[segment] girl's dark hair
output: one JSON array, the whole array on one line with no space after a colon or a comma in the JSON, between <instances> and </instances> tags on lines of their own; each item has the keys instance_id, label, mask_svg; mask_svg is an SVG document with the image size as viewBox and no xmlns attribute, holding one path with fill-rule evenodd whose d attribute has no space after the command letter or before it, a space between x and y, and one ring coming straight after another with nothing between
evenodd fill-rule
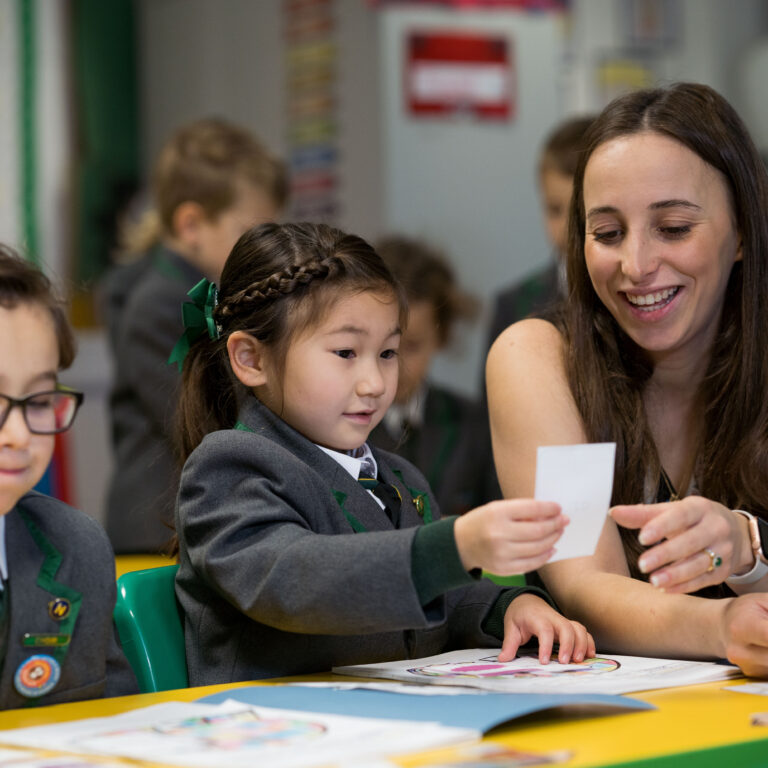
<instances>
[{"instance_id":1,"label":"girl's dark hair","mask_svg":"<svg viewBox=\"0 0 768 768\"><path fill-rule=\"evenodd\" d=\"M67 369L74 360L76 348L74 336L67 317L64 303L56 294L49 280L40 269L22 258L8 246L0 244L0 306L6 309L12 309L23 304L36 304L49 312L53 322L59 353L59 369Z\"/></svg>"},{"instance_id":2,"label":"girl's dark hair","mask_svg":"<svg viewBox=\"0 0 768 768\"><path fill-rule=\"evenodd\" d=\"M435 307L435 317L440 343L444 345L450 340L452 330L457 320L474 318L478 308L476 299L460 290L451 267L443 254L422 240L393 234L377 242L376 249L390 270L403 287L410 302L429 301Z\"/></svg>"},{"instance_id":3,"label":"girl's dark hair","mask_svg":"<svg viewBox=\"0 0 768 768\"><path fill-rule=\"evenodd\" d=\"M708 369L699 389L697 418L698 452L693 458L697 487L702 494L731 508L744 508L763 515L768 509L768 361L764 346L768 333L768 215L768 176L760 156L739 116L723 97L707 86L682 82L668 88L637 91L615 99L596 120L585 137L585 148L575 175L569 222L568 279L571 294L559 322L566 340L566 363L570 386L590 441L615 441L617 445L613 503L637 503L644 499L647 481L655 489L662 478L659 457L648 426L642 396L653 369L642 351L621 329L593 290L585 263L585 236L584 175L589 158L601 144L619 137L648 131L674 139L721 173L729 192L735 226L741 241L742 259L734 264L726 290L724 306ZM636 560L640 547L633 532L622 530L631 570L637 578Z\"/></svg>"},{"instance_id":4,"label":"girl's dark hair","mask_svg":"<svg viewBox=\"0 0 768 768\"><path fill-rule=\"evenodd\" d=\"M278 369L282 370L290 341L298 333L320 322L330 306L341 297L365 291L390 293L399 306L401 327L406 321L406 300L401 288L374 249L363 239L323 224L299 223L280 224L268 223L248 230L237 241L224 266L214 318L221 329L220 339L211 340L205 335L192 345L185 359L179 413L180 455L184 461L208 432L233 427L236 422L238 405L245 391L231 372L226 347L228 335L238 330L251 334L272 350Z\"/></svg>"}]
</instances>

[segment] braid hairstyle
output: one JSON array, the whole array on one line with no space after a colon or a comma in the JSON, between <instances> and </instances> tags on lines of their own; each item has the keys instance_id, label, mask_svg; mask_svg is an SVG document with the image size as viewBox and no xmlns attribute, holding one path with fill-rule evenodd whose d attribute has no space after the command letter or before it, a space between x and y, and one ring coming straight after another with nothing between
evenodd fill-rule
<instances>
[{"instance_id":1,"label":"braid hairstyle","mask_svg":"<svg viewBox=\"0 0 768 768\"><path fill-rule=\"evenodd\" d=\"M271 349L279 375L283 372L288 348L294 336L321 322L332 303L351 294L372 291L392 294L400 309L400 325L405 326L407 308L403 291L373 247L361 238L323 224L301 223L267 223L246 231L233 247L222 272L218 303L213 316L221 331L219 339L211 340L205 335L192 344L184 364L178 416L179 454L184 461L208 432L234 427L239 404L247 392L231 372L226 345L228 336L235 331L245 331Z\"/></svg>"}]
</instances>

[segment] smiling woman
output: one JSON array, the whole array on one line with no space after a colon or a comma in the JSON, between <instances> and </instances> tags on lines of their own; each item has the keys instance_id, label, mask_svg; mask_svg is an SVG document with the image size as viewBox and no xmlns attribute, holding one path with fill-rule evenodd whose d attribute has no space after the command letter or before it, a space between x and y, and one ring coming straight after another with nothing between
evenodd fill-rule
<instances>
[{"instance_id":1,"label":"smiling woman","mask_svg":"<svg viewBox=\"0 0 768 768\"><path fill-rule=\"evenodd\" d=\"M768 595L768 571L750 518L768 513L768 364L761 346L768 333L766 254L768 250L768 181L763 163L739 117L723 98L705 85L679 84L669 88L634 92L612 102L591 126L576 175L570 213L568 265L569 301L550 321L532 320L513 325L494 346L488 359L488 381L495 460L505 496L528 495L532 490L537 445L611 441L617 444L613 504L630 505L613 508L593 558L563 561L541 568L541 576L560 604L595 630L599 648L647 655L730 658L750 673L768 675Z\"/></svg>"}]
</instances>

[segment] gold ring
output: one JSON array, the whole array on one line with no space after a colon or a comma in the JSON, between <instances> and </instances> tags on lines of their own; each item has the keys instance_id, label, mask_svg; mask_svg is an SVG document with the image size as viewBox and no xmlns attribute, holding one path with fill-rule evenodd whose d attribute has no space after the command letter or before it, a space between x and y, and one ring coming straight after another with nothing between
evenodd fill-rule
<instances>
[{"instance_id":1,"label":"gold ring","mask_svg":"<svg viewBox=\"0 0 768 768\"><path fill-rule=\"evenodd\" d=\"M712 572L718 567L722 564L722 558L709 548L705 548L704 551L710 558L710 564L706 571L706 573Z\"/></svg>"}]
</instances>

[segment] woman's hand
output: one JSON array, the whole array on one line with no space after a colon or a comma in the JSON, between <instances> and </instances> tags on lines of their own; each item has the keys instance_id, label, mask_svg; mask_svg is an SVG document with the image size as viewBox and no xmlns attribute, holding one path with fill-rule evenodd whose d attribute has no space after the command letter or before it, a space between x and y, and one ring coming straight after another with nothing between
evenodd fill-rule
<instances>
[{"instance_id":1,"label":"woman's hand","mask_svg":"<svg viewBox=\"0 0 768 768\"><path fill-rule=\"evenodd\" d=\"M678 501L647 505L626 505L613 507L609 514L618 524L631 529L641 529L637 537L643 546L655 545L639 558L638 566L643 573L650 574L650 583L669 593L690 593L707 586L722 583L730 574L747 572L753 564L753 558L747 525L744 517L718 503L699 496L690 496Z\"/></svg>"},{"instance_id":2,"label":"woman's hand","mask_svg":"<svg viewBox=\"0 0 768 768\"><path fill-rule=\"evenodd\" d=\"M529 572L543 565L554 553L554 544L561 535L568 520L561 512L558 503L520 499L494 501L465 513L455 521L454 534L459 555L466 570L480 568L497 575L509 575Z\"/></svg>"},{"instance_id":3,"label":"woman's hand","mask_svg":"<svg viewBox=\"0 0 768 768\"><path fill-rule=\"evenodd\" d=\"M507 609L504 621L504 640L498 659L502 662L514 659L519 647L535 636L539 639L539 663L546 664L550 660L554 641L559 642L558 661L561 663L580 662L595 655L595 642L582 624L567 619L556 611L542 599L532 594L522 594L513 600Z\"/></svg>"},{"instance_id":4,"label":"woman's hand","mask_svg":"<svg viewBox=\"0 0 768 768\"><path fill-rule=\"evenodd\" d=\"M722 625L725 654L730 662L739 666L746 676L768 678L768 593L756 593L721 601L725 606Z\"/></svg>"}]
</instances>

